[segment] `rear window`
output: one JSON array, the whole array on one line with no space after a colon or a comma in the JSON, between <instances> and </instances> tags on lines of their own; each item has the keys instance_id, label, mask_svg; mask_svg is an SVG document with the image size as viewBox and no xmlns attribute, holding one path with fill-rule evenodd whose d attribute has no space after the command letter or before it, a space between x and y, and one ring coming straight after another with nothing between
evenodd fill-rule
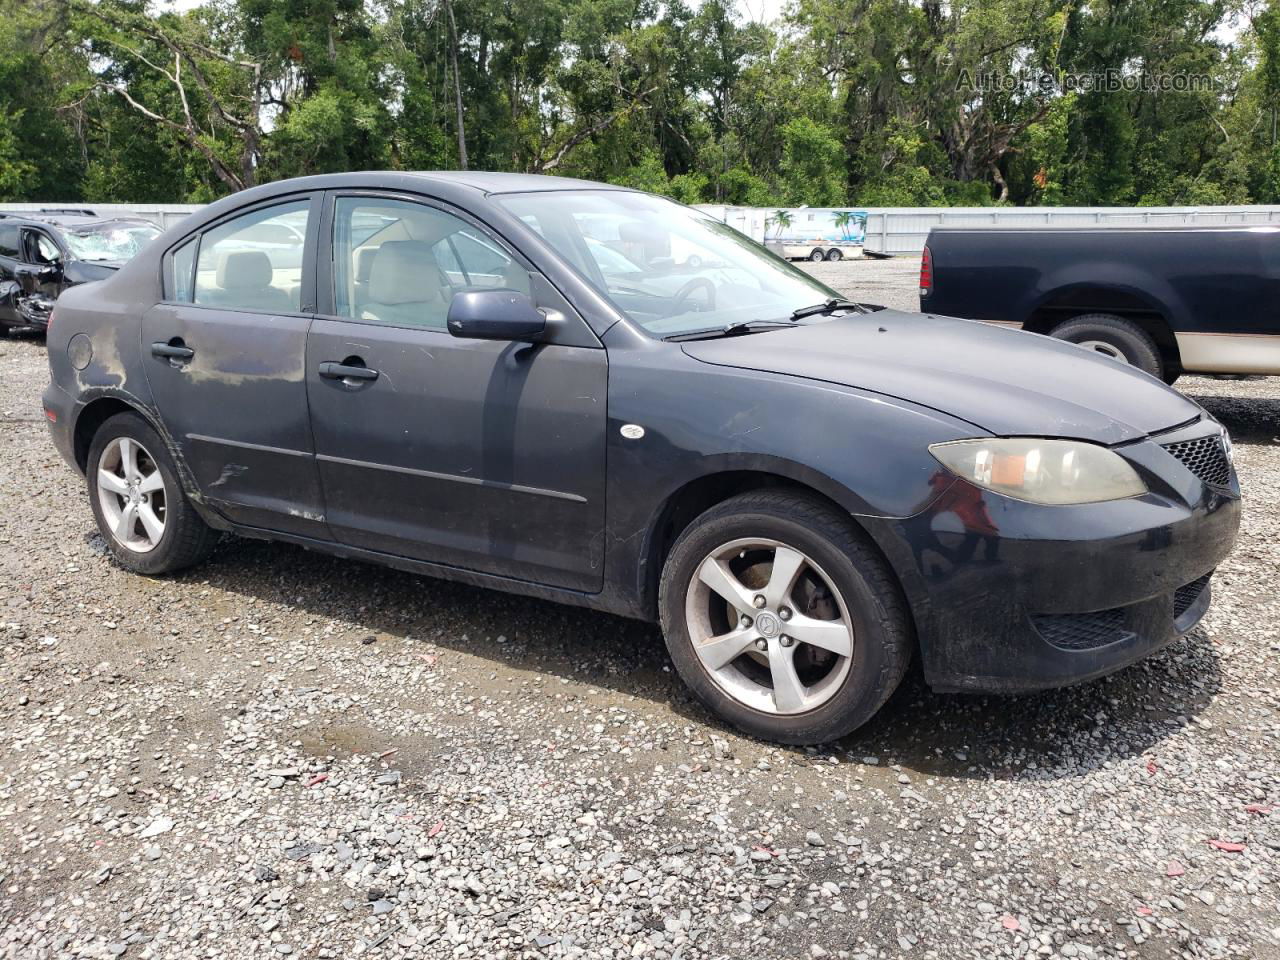
<instances>
[{"instance_id":1,"label":"rear window","mask_svg":"<svg viewBox=\"0 0 1280 960\"><path fill-rule=\"evenodd\" d=\"M18 259L19 239L19 229L17 225L0 223L0 256Z\"/></svg>"}]
</instances>

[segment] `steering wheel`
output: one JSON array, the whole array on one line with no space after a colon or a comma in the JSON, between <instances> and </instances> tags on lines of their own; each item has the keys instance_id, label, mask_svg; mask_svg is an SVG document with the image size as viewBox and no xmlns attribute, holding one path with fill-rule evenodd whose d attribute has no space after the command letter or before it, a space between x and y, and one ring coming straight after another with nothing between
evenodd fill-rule
<instances>
[{"instance_id":1,"label":"steering wheel","mask_svg":"<svg viewBox=\"0 0 1280 960\"><path fill-rule=\"evenodd\" d=\"M691 279L682 286L673 296L673 308L670 315L674 315L681 312L681 308L698 289L704 289L706 293L706 306L700 309L711 310L715 308L716 291L714 283L706 277L699 276Z\"/></svg>"}]
</instances>

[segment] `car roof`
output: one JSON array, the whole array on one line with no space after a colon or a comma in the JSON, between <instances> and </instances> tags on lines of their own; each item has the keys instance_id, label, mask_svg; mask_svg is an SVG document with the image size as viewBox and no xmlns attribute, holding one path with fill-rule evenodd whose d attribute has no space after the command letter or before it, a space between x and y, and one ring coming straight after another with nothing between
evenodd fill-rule
<instances>
[{"instance_id":1,"label":"car roof","mask_svg":"<svg viewBox=\"0 0 1280 960\"><path fill-rule=\"evenodd\" d=\"M71 229L117 223L158 226L145 218L124 216L104 217L89 213L76 214L60 213L9 212L0 211L0 218L6 221L69 228Z\"/></svg>"},{"instance_id":2,"label":"car roof","mask_svg":"<svg viewBox=\"0 0 1280 960\"><path fill-rule=\"evenodd\" d=\"M407 174L440 182L447 182L471 187L486 193L581 190L625 190L629 188L593 181L548 175L477 171L412 171Z\"/></svg>"},{"instance_id":3,"label":"car roof","mask_svg":"<svg viewBox=\"0 0 1280 960\"><path fill-rule=\"evenodd\" d=\"M363 188L379 189L405 185L405 181L420 180L443 186L486 194L550 191L583 190L636 192L631 188L593 181L548 175L478 171L419 171L367 170L313 175L267 182L240 193L233 193L214 202L219 205L225 201L308 190Z\"/></svg>"}]
</instances>

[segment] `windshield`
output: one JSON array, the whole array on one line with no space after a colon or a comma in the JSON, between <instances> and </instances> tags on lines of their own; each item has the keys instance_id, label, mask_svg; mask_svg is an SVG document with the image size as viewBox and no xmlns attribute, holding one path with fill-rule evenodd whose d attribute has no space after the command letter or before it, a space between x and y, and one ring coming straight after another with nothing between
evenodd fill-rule
<instances>
[{"instance_id":1,"label":"windshield","mask_svg":"<svg viewBox=\"0 0 1280 960\"><path fill-rule=\"evenodd\" d=\"M162 232L154 225L118 222L107 222L64 233L64 239L74 259L84 261L127 261L137 254L145 245Z\"/></svg>"},{"instance_id":2,"label":"windshield","mask_svg":"<svg viewBox=\"0 0 1280 960\"><path fill-rule=\"evenodd\" d=\"M755 321L787 321L795 310L841 296L734 229L688 207L644 193L583 190L497 195L494 199L544 237L571 264L621 310L652 335L662 337ZM803 322L822 322L830 316L812 316Z\"/></svg>"}]
</instances>

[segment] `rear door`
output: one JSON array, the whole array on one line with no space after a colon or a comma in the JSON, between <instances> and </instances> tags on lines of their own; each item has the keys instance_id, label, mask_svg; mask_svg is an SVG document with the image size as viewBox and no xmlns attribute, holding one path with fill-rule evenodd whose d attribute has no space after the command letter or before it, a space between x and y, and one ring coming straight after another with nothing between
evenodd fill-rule
<instances>
[{"instance_id":1,"label":"rear door","mask_svg":"<svg viewBox=\"0 0 1280 960\"><path fill-rule=\"evenodd\" d=\"M142 349L156 405L208 502L229 519L250 526L328 539L309 425L305 377L306 343L314 306L314 253L321 195L304 194L274 200L214 224L166 255L167 298L144 315Z\"/></svg>"},{"instance_id":2,"label":"rear door","mask_svg":"<svg viewBox=\"0 0 1280 960\"><path fill-rule=\"evenodd\" d=\"M311 327L306 371L317 458L331 531L341 543L431 562L594 593L602 584L607 357L595 336L550 284L506 244L460 210L411 198L362 194L333 196L323 236L333 241L331 255L322 255L320 298L323 313ZM538 344L457 339L446 331L448 306L457 291L498 286L532 295L535 304L559 315L555 342ZM335 364L359 375L339 376Z\"/></svg>"}]
</instances>

